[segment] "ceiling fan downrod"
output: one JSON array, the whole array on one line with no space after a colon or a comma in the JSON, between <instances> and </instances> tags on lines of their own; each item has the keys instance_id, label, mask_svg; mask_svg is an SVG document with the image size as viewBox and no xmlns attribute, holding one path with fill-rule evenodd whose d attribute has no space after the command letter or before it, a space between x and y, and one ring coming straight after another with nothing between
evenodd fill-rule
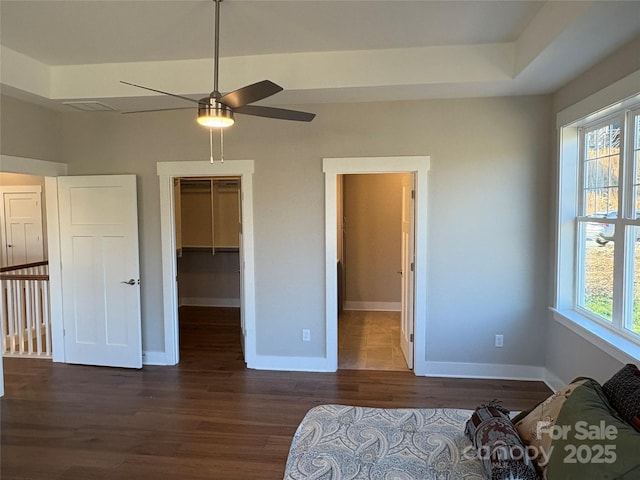
<instances>
[{"instance_id":1,"label":"ceiling fan downrod","mask_svg":"<svg viewBox=\"0 0 640 480\"><path fill-rule=\"evenodd\" d=\"M214 63L213 67L214 85L214 90L212 93L216 99L220 97L218 82L219 60L219 40L220 10L220 4L222 0L213 0L215 3L215 15L214 38Z\"/></svg>"},{"instance_id":2,"label":"ceiling fan downrod","mask_svg":"<svg viewBox=\"0 0 640 480\"><path fill-rule=\"evenodd\" d=\"M225 128L233 125L235 121L232 109L219 101L220 98L218 74L219 70L220 12L220 4L222 0L213 0L215 4L214 35L214 48L213 71L214 89L208 97L203 98L198 101L198 115L197 120L201 125L211 128Z\"/></svg>"}]
</instances>

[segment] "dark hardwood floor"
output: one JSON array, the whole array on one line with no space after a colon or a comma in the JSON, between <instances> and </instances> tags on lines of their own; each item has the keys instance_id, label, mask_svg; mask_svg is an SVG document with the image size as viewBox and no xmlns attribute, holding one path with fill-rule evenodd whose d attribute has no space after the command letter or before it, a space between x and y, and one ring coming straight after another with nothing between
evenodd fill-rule
<instances>
[{"instance_id":1,"label":"dark hardwood floor","mask_svg":"<svg viewBox=\"0 0 640 480\"><path fill-rule=\"evenodd\" d=\"M472 409L478 404L498 397L509 409L523 409L547 397L551 393L543 383L491 380L476 380L416 377L411 372L344 370L333 373L308 373L247 370L243 363L239 340L240 333L237 309L181 309L181 363L174 367L145 366L141 371L60 364L42 360L4 358L5 396L1 401L1 456L0 479L5 480L128 480L281 479L292 435L307 410L317 404L334 403L387 407L452 407Z\"/></svg>"}]
</instances>

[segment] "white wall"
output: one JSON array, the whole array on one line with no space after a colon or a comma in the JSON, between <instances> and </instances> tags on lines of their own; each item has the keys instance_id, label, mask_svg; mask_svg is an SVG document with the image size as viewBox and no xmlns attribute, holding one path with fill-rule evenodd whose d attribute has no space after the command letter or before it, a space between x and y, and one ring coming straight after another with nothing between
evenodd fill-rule
<instances>
[{"instance_id":1,"label":"white wall","mask_svg":"<svg viewBox=\"0 0 640 480\"><path fill-rule=\"evenodd\" d=\"M408 155L431 155L429 233L429 290L416 293L429 297L428 360L437 361L542 365L548 248L549 97L520 97L514 98L442 100L407 102L304 106L319 115L311 124L288 123L242 116L225 137L225 158L255 160L254 189L257 353L261 355L322 357L324 353L324 177L321 170L322 157ZM208 134L195 124L193 111L179 111L125 116L108 113L71 113L62 115L65 157L71 174L134 173L138 175L140 222L143 328L143 349L160 351L163 346L160 269L159 196L155 164L160 161L208 159ZM505 334L505 349L493 348L493 334ZM300 337L301 324L312 330L312 341L303 343Z\"/></svg>"}]
</instances>

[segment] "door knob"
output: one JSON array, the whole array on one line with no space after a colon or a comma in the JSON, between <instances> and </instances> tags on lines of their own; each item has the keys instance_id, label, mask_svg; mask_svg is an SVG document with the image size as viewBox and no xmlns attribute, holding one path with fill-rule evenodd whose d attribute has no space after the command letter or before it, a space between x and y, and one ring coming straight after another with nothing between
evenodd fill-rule
<instances>
[{"instance_id":1,"label":"door knob","mask_svg":"<svg viewBox=\"0 0 640 480\"><path fill-rule=\"evenodd\" d=\"M126 284L129 285L135 285L136 283L137 282L133 279L129 279L128 281L121 281L120 283Z\"/></svg>"}]
</instances>

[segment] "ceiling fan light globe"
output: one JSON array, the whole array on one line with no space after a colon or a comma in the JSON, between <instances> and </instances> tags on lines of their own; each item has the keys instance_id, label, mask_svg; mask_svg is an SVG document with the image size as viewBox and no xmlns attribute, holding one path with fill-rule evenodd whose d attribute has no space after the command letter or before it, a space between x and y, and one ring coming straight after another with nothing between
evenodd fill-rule
<instances>
[{"instance_id":1,"label":"ceiling fan light globe","mask_svg":"<svg viewBox=\"0 0 640 480\"><path fill-rule=\"evenodd\" d=\"M197 120L199 124L209 128L225 128L233 125L235 121L232 110L228 107L215 101L211 103L199 103Z\"/></svg>"}]
</instances>

